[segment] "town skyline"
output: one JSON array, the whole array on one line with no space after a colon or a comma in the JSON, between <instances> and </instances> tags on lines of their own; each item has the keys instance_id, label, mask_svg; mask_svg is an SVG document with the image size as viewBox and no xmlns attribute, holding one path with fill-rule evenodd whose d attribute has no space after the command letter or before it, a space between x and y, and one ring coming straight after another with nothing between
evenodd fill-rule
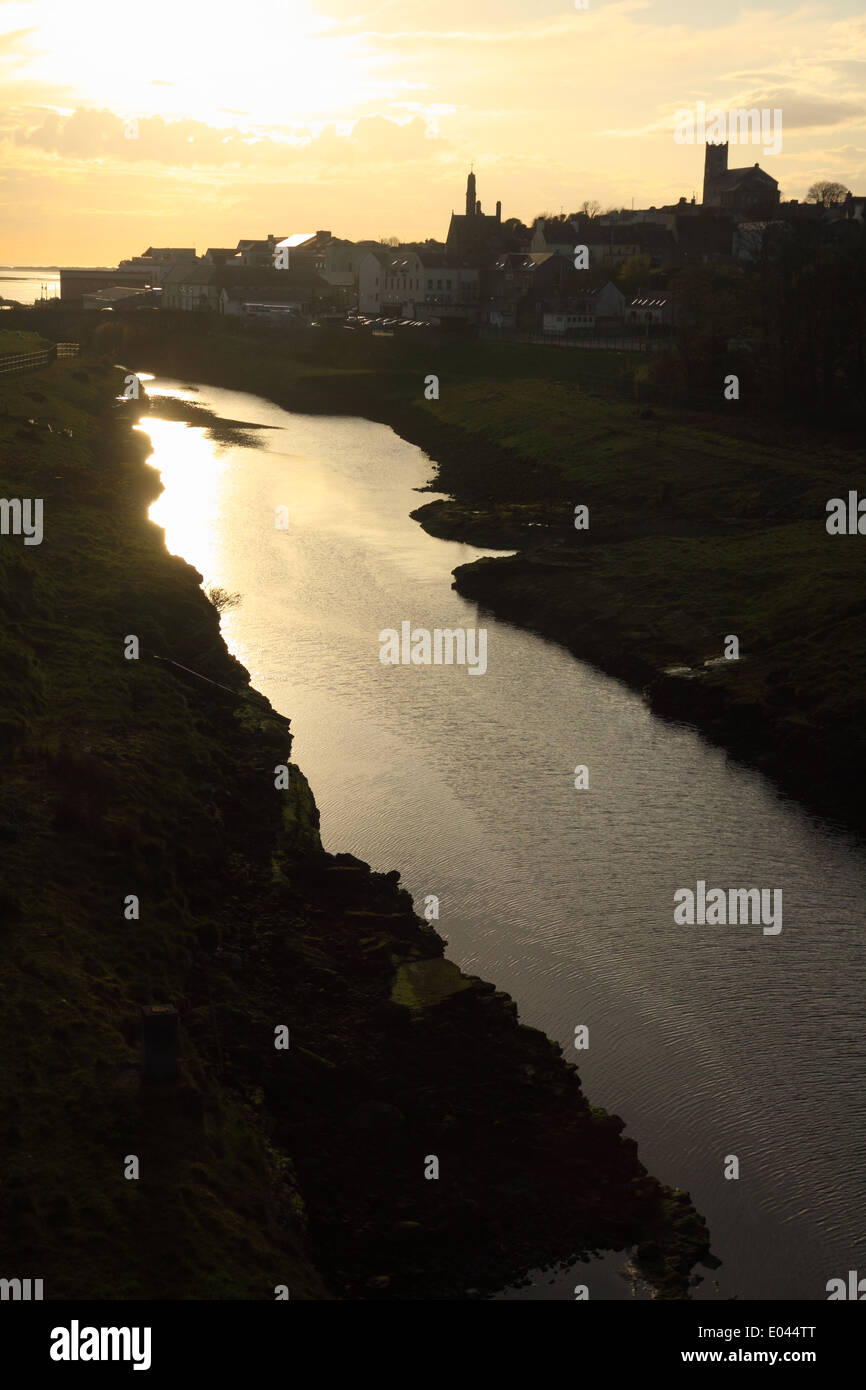
<instances>
[{"instance_id":1,"label":"town skyline","mask_svg":"<svg viewBox=\"0 0 866 1390\"><path fill-rule=\"evenodd\" d=\"M822 7L821 39L815 43L815 11L777 0L756 14L736 2L721 15L694 14L679 0L648 6L630 1L578 10L560 0L481 2L468 20L453 0L438 6L434 20L416 0L359 8L348 0L296 1L279 9L251 0L228 46L223 28L154 0L145 33L135 15L98 0L74 10L51 0L0 0L0 73L4 112L0 126L2 264L115 264L134 245L222 245L277 223L286 231L326 226L361 241L395 235L401 242L444 237L449 210L459 211L465 170L473 165L488 206L501 199L504 219L570 211L593 199L603 208L660 206L701 195L702 151L675 141L677 112L692 108L780 110L785 137L777 154L743 150L736 163L760 162L778 181L784 199L803 198L815 179L833 179L858 192L866 183L866 123L859 95L866 66L866 21L849 0Z\"/></svg>"}]
</instances>

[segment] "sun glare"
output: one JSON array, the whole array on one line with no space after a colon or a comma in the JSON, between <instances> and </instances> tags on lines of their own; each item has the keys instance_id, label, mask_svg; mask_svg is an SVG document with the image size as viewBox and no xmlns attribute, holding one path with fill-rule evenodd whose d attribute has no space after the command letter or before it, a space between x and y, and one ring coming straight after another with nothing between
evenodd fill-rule
<instances>
[{"instance_id":1,"label":"sun glare","mask_svg":"<svg viewBox=\"0 0 866 1390\"><path fill-rule=\"evenodd\" d=\"M183 556L203 573L208 573L212 565L216 529L213 525L219 509L222 478L229 466L229 459L221 455L218 446L208 439L205 430L178 422L151 418L137 426L150 440L154 450L147 462L159 471L166 489L149 509L150 519L165 530L166 546L170 553Z\"/></svg>"},{"instance_id":2,"label":"sun glare","mask_svg":"<svg viewBox=\"0 0 866 1390\"><path fill-rule=\"evenodd\" d=\"M113 109L134 115L199 120L212 125L247 124L252 128L312 121L350 112L369 95L372 69L378 62L357 33L341 32L338 22L320 14L308 0L248 0L228 17L233 29L228 43L225 23L209 23L198 7L178 5L174 0L151 0L146 12L108 0L88 0L88 24L83 28L79 9L63 0L38 0L20 11L22 23L40 28L39 40L21 74L65 89L76 104Z\"/></svg>"}]
</instances>

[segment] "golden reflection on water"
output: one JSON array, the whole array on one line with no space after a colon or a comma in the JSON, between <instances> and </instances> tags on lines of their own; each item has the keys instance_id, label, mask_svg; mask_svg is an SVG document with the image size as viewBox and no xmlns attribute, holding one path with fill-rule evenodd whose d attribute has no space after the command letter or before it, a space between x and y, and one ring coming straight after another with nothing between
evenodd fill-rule
<instances>
[{"instance_id":1,"label":"golden reflection on water","mask_svg":"<svg viewBox=\"0 0 866 1390\"><path fill-rule=\"evenodd\" d=\"M153 451L147 462L161 474L165 490L149 509L149 518L165 530L166 548L171 554L185 558L208 578L212 578L216 555L218 529L215 525L223 505L223 481L231 461L221 445L207 438L207 430L175 421L165 421L150 417L136 427L150 439Z\"/></svg>"}]
</instances>

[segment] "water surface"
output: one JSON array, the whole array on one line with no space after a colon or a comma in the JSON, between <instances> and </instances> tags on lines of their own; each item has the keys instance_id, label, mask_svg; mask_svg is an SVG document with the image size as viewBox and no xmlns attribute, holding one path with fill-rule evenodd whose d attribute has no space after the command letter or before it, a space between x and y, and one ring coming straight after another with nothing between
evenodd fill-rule
<instances>
[{"instance_id":1,"label":"water surface","mask_svg":"<svg viewBox=\"0 0 866 1390\"><path fill-rule=\"evenodd\" d=\"M431 538L408 516L434 469L424 453L368 420L295 415L248 394L157 380L149 390L179 392L227 418L265 424L257 447L219 445L203 429L146 418L165 491L150 513L166 530L167 547L244 601L222 619L227 642L275 707L292 718L294 758L309 776L321 813L325 847L355 853L380 870L399 869L419 908L435 893L450 957L515 995L523 1021L546 1030L577 1063L590 1101L623 1115L649 1170L688 1191L709 1222L722 1269L702 1282L695 1297L824 1299L826 1280L866 1266L863 1218L866 1166L861 905L866 895L866 858L846 836L779 798L761 775L734 766L690 729L661 723L630 690L574 659L559 647L480 613L451 589L451 570L483 552ZM379 632L407 620L417 627L487 628L488 673L475 678L459 667L389 667L379 661ZM673 894L701 878L710 886L782 888L783 930L772 938L756 926L675 926ZM591 1297L630 1297L615 1256L520 1295L571 1299L574 1282L588 1282ZM589 1025L589 1051L573 1051L575 1027ZM577 764L589 767L589 790L573 786ZM722 1176L730 1155L739 1158L739 1179ZM279 507L288 508L288 530L273 524Z\"/></svg>"}]
</instances>

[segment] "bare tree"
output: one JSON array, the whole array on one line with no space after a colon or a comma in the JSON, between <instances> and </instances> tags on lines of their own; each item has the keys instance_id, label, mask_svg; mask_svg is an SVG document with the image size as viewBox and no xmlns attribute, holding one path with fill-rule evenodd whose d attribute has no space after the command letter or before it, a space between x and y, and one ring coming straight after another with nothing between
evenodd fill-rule
<instances>
[{"instance_id":1,"label":"bare tree","mask_svg":"<svg viewBox=\"0 0 866 1390\"><path fill-rule=\"evenodd\" d=\"M242 601L240 593L232 593L219 586L209 584L204 591L209 600L220 614L240 605Z\"/></svg>"},{"instance_id":2,"label":"bare tree","mask_svg":"<svg viewBox=\"0 0 866 1390\"><path fill-rule=\"evenodd\" d=\"M829 180L818 180L811 185L808 191L806 200L814 203L832 204L842 202L850 191L844 184Z\"/></svg>"}]
</instances>

